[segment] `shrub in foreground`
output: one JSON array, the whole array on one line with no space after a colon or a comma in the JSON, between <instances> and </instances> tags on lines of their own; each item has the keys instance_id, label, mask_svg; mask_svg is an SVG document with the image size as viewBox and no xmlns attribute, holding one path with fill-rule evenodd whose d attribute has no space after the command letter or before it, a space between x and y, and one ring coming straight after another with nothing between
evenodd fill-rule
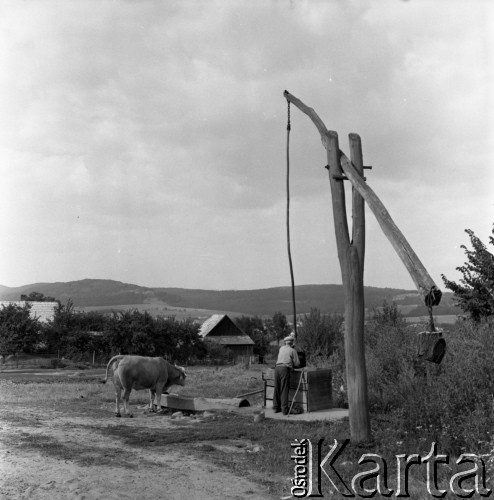
<instances>
[{"instance_id":1,"label":"shrub in foreground","mask_svg":"<svg viewBox=\"0 0 494 500\"><path fill-rule=\"evenodd\" d=\"M411 379L409 395L403 405L403 429L409 432L419 430L428 434L443 445L443 449L456 453L476 447L486 450L491 439L490 433L494 431L494 353L494 318L476 323L472 321L458 322L450 333L446 334L448 346L447 353L437 373L430 366L428 379Z\"/></svg>"},{"instance_id":2,"label":"shrub in foreground","mask_svg":"<svg viewBox=\"0 0 494 500\"><path fill-rule=\"evenodd\" d=\"M494 317L479 322L459 321L444 335L447 343L447 353L440 366L423 361L425 377L417 369L417 333L398 319L391 321L389 315L386 320L370 322L367 338L367 366L369 385L369 400L374 414L385 412L394 419L393 425L405 435L423 437L438 442L443 450L455 454L467 451L481 450L488 451L494 419Z\"/></svg>"}]
</instances>

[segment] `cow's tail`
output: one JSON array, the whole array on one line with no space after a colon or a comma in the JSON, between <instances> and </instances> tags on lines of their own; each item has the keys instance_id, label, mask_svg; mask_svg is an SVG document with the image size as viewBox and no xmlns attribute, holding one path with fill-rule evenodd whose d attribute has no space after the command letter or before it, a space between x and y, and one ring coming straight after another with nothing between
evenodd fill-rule
<instances>
[{"instance_id":1,"label":"cow's tail","mask_svg":"<svg viewBox=\"0 0 494 500\"><path fill-rule=\"evenodd\" d=\"M125 356L122 355L117 355L113 357L112 357L108 363L107 365L105 378L102 380L100 380L100 383L104 384L107 382L108 378L108 374L109 370L113 363L114 363L120 360Z\"/></svg>"}]
</instances>

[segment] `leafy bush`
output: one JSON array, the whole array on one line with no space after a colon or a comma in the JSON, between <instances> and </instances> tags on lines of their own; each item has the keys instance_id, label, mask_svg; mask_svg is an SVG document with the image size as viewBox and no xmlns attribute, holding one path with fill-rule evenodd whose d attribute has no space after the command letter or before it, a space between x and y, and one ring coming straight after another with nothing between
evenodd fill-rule
<instances>
[{"instance_id":1,"label":"leafy bush","mask_svg":"<svg viewBox=\"0 0 494 500\"><path fill-rule=\"evenodd\" d=\"M343 321L343 316L336 314L321 314L320 310L312 307L310 313L303 316L302 321L302 325L299 330L297 340L297 345L305 352L306 356L307 362L315 366L328 366L330 357L336 351L343 345L343 333L342 329Z\"/></svg>"},{"instance_id":2,"label":"leafy bush","mask_svg":"<svg viewBox=\"0 0 494 500\"><path fill-rule=\"evenodd\" d=\"M494 318L484 319L479 323L472 321L458 321L451 331L444 334L447 345L447 351L441 365L423 361L425 377L417 369L418 360L416 356L417 340L416 331L407 325L394 310L395 306L386 305L367 326L367 347L366 356L369 387L369 399L373 412L391 412L396 428L408 436L415 435L438 442L443 450L456 455L465 450L470 451L477 449L487 451L492 448L491 435L494 419Z\"/></svg>"},{"instance_id":3,"label":"leafy bush","mask_svg":"<svg viewBox=\"0 0 494 500\"><path fill-rule=\"evenodd\" d=\"M487 448L493 428L494 416L494 362L494 319L477 322L472 321L458 322L453 331L446 336L448 347L447 353L438 373L429 373L428 380L415 380L411 386L413 390L404 402L403 409L405 416L403 423L405 430L412 431L418 427L424 429L448 451L458 453L465 448L477 445Z\"/></svg>"},{"instance_id":4,"label":"leafy bush","mask_svg":"<svg viewBox=\"0 0 494 500\"><path fill-rule=\"evenodd\" d=\"M328 367L331 371L333 402L334 406L340 408L348 408L348 398L346 390L346 373L345 360L344 345L342 341L340 346L334 350L324 366Z\"/></svg>"},{"instance_id":5,"label":"leafy bush","mask_svg":"<svg viewBox=\"0 0 494 500\"><path fill-rule=\"evenodd\" d=\"M254 341L253 354L261 357L262 359L269 351L269 345L273 336L266 324L271 322L266 322L257 316L253 317L243 315L243 316L235 318L235 324L247 335Z\"/></svg>"},{"instance_id":6,"label":"leafy bush","mask_svg":"<svg viewBox=\"0 0 494 500\"><path fill-rule=\"evenodd\" d=\"M468 229L464 231L469 235L473 249L469 250L465 245L460 245L465 252L468 261L462 266L456 268L462 275L462 279L457 283L448 279L442 274L442 278L447 288L454 292L456 303L474 320L478 321L482 318L494 315L494 254L488 251L486 245L476 236L472 230ZM490 244L494 246L494 236L489 237ZM494 235L494 227L492 233Z\"/></svg>"},{"instance_id":7,"label":"leafy bush","mask_svg":"<svg viewBox=\"0 0 494 500\"><path fill-rule=\"evenodd\" d=\"M396 304L389 304L384 301L383 308L374 311L374 317L366 326L365 336L366 340L366 361L368 384L369 402L372 408L385 411L394 407L399 407L407 397L410 383L414 378L414 367L416 351L416 338L398 310Z\"/></svg>"},{"instance_id":8,"label":"leafy bush","mask_svg":"<svg viewBox=\"0 0 494 500\"><path fill-rule=\"evenodd\" d=\"M43 362L40 366L40 368L45 369L55 369L59 368L63 369L63 368L67 367L67 363L64 360L56 358L52 358L45 361L48 361L48 363Z\"/></svg>"},{"instance_id":9,"label":"leafy bush","mask_svg":"<svg viewBox=\"0 0 494 500\"><path fill-rule=\"evenodd\" d=\"M38 320L30 317L30 305L26 304L22 307L15 304L8 304L7 306L2 305L0 309L0 355L4 356L11 354L17 355L22 352L27 353L32 352L39 341L38 332L40 328Z\"/></svg>"}]
</instances>

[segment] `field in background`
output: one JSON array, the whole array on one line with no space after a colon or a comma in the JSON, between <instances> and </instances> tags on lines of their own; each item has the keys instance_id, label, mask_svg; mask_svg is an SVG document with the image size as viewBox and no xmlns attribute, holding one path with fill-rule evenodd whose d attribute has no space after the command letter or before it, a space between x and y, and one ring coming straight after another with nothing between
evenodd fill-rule
<instances>
[{"instance_id":1,"label":"field in background","mask_svg":"<svg viewBox=\"0 0 494 500\"><path fill-rule=\"evenodd\" d=\"M434 315L434 321L436 326L441 325L454 325L458 319L458 315ZM419 317L404 317L404 320L408 323L420 323L425 324L428 322L428 318L424 316Z\"/></svg>"},{"instance_id":2,"label":"field in background","mask_svg":"<svg viewBox=\"0 0 494 500\"><path fill-rule=\"evenodd\" d=\"M161 302L154 302L152 303L119 305L113 306L85 306L75 307L76 311L84 312L95 311L103 313L122 312L130 310L136 310L140 312L147 312L154 317L160 316L165 317L174 316L178 321L189 318L202 322L209 318L212 314L227 314L231 319L244 315L241 313L219 310L212 310L192 308L178 307L171 306Z\"/></svg>"},{"instance_id":3,"label":"field in background","mask_svg":"<svg viewBox=\"0 0 494 500\"><path fill-rule=\"evenodd\" d=\"M152 302L154 303L132 304L112 306L95 306L75 307L76 311L86 312L93 311L110 314L113 312L124 312L130 310L136 310L140 312L147 312L154 317L160 316L165 317L173 316L180 321L189 318L200 323L204 321L214 314L226 314L232 319L243 316L255 316L250 314L223 310L213 310L193 308L176 307L161 303ZM427 323L428 319L425 315L417 316L407 316L417 305L397 305L398 309L408 323ZM436 324L454 324L458 318L458 314L448 314L444 315L434 315ZM366 319L372 319L374 310L366 309ZM293 315L287 314L286 316L289 321L293 323ZM271 316L264 315L260 318L266 319Z\"/></svg>"}]
</instances>

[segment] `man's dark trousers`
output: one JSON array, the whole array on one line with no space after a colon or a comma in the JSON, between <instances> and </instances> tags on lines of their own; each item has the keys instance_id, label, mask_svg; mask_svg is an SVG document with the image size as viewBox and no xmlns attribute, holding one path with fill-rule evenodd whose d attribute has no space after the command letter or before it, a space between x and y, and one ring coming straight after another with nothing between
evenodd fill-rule
<instances>
[{"instance_id":1,"label":"man's dark trousers","mask_svg":"<svg viewBox=\"0 0 494 500\"><path fill-rule=\"evenodd\" d=\"M281 409L285 415L289 410L289 406L288 401L289 397L290 377L290 368L285 365L279 365L275 366L274 381L273 410Z\"/></svg>"}]
</instances>

